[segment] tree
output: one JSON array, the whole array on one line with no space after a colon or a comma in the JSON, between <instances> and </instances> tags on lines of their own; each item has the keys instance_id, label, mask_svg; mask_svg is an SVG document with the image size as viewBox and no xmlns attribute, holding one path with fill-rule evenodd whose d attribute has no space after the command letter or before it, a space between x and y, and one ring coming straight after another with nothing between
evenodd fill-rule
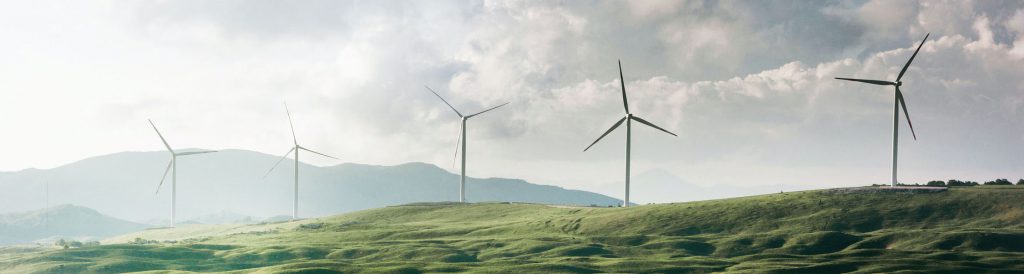
<instances>
[{"instance_id":1,"label":"tree","mask_svg":"<svg viewBox=\"0 0 1024 274\"><path fill-rule=\"evenodd\" d=\"M930 186L938 186L943 187L941 186L946 186L946 183L942 181L938 180L932 180L934 181L930 181L925 185Z\"/></svg>"},{"instance_id":2,"label":"tree","mask_svg":"<svg viewBox=\"0 0 1024 274\"><path fill-rule=\"evenodd\" d=\"M56 246L60 246L66 248L68 247L67 241L63 239L59 239L53 244Z\"/></svg>"},{"instance_id":3,"label":"tree","mask_svg":"<svg viewBox=\"0 0 1024 274\"><path fill-rule=\"evenodd\" d=\"M1020 179L1017 183L1017 185L1024 185L1024 179Z\"/></svg>"},{"instance_id":4,"label":"tree","mask_svg":"<svg viewBox=\"0 0 1024 274\"><path fill-rule=\"evenodd\" d=\"M987 181L983 184L986 185L1012 185L1012 184L1009 180L1005 179L997 179L993 181Z\"/></svg>"},{"instance_id":5,"label":"tree","mask_svg":"<svg viewBox=\"0 0 1024 274\"><path fill-rule=\"evenodd\" d=\"M968 184L967 184L963 181L952 179L951 179L947 181L947 186L953 187L954 186L968 186Z\"/></svg>"}]
</instances>

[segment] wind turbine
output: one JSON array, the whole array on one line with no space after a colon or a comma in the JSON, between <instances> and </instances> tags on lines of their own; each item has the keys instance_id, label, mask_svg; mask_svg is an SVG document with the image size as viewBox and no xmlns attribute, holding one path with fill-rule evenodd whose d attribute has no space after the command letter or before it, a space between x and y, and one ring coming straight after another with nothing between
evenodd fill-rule
<instances>
[{"instance_id":1,"label":"wind turbine","mask_svg":"<svg viewBox=\"0 0 1024 274\"><path fill-rule=\"evenodd\" d=\"M897 182L898 130L899 111L901 106L905 115L915 141L916 139L916 134L911 123L903 95L900 89L902 82L901 80L908 68L927 39L930 33L928 33L910 58L902 68L895 81L871 80L864 79L844 78L836 77L835 79L860 82L877 85L889 85L893 86L895 90L893 126L892 153L892 160L891 173L892 171L891 186L893 187L897 186Z\"/></svg>"},{"instance_id":2,"label":"wind turbine","mask_svg":"<svg viewBox=\"0 0 1024 274\"><path fill-rule=\"evenodd\" d=\"M466 123L468 119L473 117L498 108L508 104L509 102L504 103L494 107L469 115L464 115L457 110L436 92L428 87L425 86L428 90L440 99L454 111L461 118L461 124L459 136L456 145L455 157L458 157L459 147L461 143L462 156L461 167L461 175L459 193L459 203L465 203L466 169ZM453 157L453 165L455 159Z\"/></svg>"},{"instance_id":3,"label":"wind turbine","mask_svg":"<svg viewBox=\"0 0 1024 274\"><path fill-rule=\"evenodd\" d=\"M299 177L299 151L302 150L333 159L340 160L340 159L318 152L309 149L301 146L298 144L289 110L288 109L287 105L285 105L286 113L287 114L293 138L293 147L264 175L264 179L268 175L285 159L293 152L295 153L294 162L295 162L294 171L293 203L293 213L292 218L293 220L298 219L298 197L299 189L298 191Z\"/></svg>"},{"instance_id":4,"label":"wind turbine","mask_svg":"<svg viewBox=\"0 0 1024 274\"><path fill-rule=\"evenodd\" d=\"M171 173L172 180L171 189L172 187L171 216L171 227L175 227L176 223L176 158L179 156L184 156L216 152L208 150L201 151L179 152L175 152L167 142L151 120L148 121L152 126L171 155L170 161L162 177L155 194L159 193L159 191L168 173Z\"/></svg>"},{"instance_id":5,"label":"wind turbine","mask_svg":"<svg viewBox=\"0 0 1024 274\"><path fill-rule=\"evenodd\" d=\"M629 207L630 180L630 158L631 136L631 122L635 120L636 121L674 136L678 136L677 135L639 117L634 115L629 111L625 87L624 78L622 74L621 61L619 61L619 66L622 96L625 115L608 129L608 130L584 150L585 151L594 145L607 135L613 131L625 121L626 127L625 154L625 190L624 207Z\"/></svg>"}]
</instances>

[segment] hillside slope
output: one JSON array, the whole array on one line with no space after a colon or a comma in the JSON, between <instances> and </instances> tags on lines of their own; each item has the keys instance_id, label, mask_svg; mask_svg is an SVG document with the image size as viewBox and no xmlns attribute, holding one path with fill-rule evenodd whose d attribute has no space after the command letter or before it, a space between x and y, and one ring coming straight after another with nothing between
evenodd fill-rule
<instances>
[{"instance_id":1,"label":"hillside slope","mask_svg":"<svg viewBox=\"0 0 1024 274\"><path fill-rule=\"evenodd\" d=\"M109 239L103 246L78 249L29 253L0 259L0 268L29 272L66 271L94 273L167 269L194 271L261 272L265 273L314 271L419 273L463 271L552 272L588 273L595 272L730 272L821 273L854 272L870 273L915 270L937 273L1024 272L1024 204L1024 188L998 188L976 187L933 193L910 193L847 191L809 191L709 201L621 208L587 208L505 203L463 204L416 204L368 210L332 217L277 224L194 226L172 229L150 230ZM123 244L141 239L148 244Z\"/></svg>"},{"instance_id":2,"label":"hillside slope","mask_svg":"<svg viewBox=\"0 0 1024 274\"><path fill-rule=\"evenodd\" d=\"M20 213L0 214L0 246L12 244L23 244L46 238L85 239L100 239L120 234L142 230L148 226L118 219L104 215L92 209L73 205L61 205L50 208Z\"/></svg>"}]
</instances>

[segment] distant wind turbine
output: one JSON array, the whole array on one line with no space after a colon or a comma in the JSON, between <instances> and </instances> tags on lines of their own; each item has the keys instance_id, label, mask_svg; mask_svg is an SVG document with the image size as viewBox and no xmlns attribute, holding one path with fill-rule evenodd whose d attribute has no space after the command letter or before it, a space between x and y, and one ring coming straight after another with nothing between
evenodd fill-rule
<instances>
[{"instance_id":1,"label":"distant wind turbine","mask_svg":"<svg viewBox=\"0 0 1024 274\"><path fill-rule=\"evenodd\" d=\"M504 103L494 107L469 115L464 115L457 110L436 92L428 87L425 86L428 90L440 99L454 111L461 119L461 124L459 136L456 145L455 157L458 157L459 149L459 145L461 144L462 155L461 160L461 175L459 193L459 203L465 203L466 161L466 121L470 118L498 108L508 104L509 102Z\"/></svg>"},{"instance_id":2,"label":"distant wind turbine","mask_svg":"<svg viewBox=\"0 0 1024 274\"><path fill-rule=\"evenodd\" d=\"M155 194L158 193L168 173L171 173L172 180L171 189L172 187L171 223L171 227L176 226L176 158L179 156L183 156L216 152L208 150L201 151L179 152L175 152L167 142L151 120L148 120L171 155L170 161L162 177Z\"/></svg>"},{"instance_id":3,"label":"distant wind turbine","mask_svg":"<svg viewBox=\"0 0 1024 274\"><path fill-rule=\"evenodd\" d=\"M910 58L902 68L895 81L871 80L864 79L844 78L837 77L834 79L860 82L877 85L890 85L894 87L895 91L894 108L892 152L892 160L891 173L892 171L891 186L893 187L897 186L897 182L898 130L899 111L901 106L905 115L915 141L916 139L916 134L911 123L903 95L900 89L902 84L901 80L908 68L927 39L930 33L928 33Z\"/></svg>"},{"instance_id":4,"label":"distant wind turbine","mask_svg":"<svg viewBox=\"0 0 1024 274\"><path fill-rule=\"evenodd\" d=\"M264 175L264 179L268 175L285 159L293 152L295 153L294 160L295 164L294 169L293 205L293 211L292 218L293 220L298 219L298 197L299 189L298 191L299 183L299 151L303 150L329 158L339 160L340 159L318 152L309 149L301 146L298 144L289 110L288 109L287 105L285 105L286 113L287 114L293 138L293 147Z\"/></svg>"},{"instance_id":5,"label":"distant wind turbine","mask_svg":"<svg viewBox=\"0 0 1024 274\"><path fill-rule=\"evenodd\" d=\"M607 135L613 131L625 121L626 127L625 156L625 190L624 207L629 207L630 182L630 158L631 136L631 122L634 120L641 123L659 130L674 136L678 136L677 135L651 123L637 116L635 116L629 111L627 98L626 94L624 78L622 74L621 61L619 61L620 80L622 85L622 94L623 104L625 112L625 116L612 125L608 130L584 150L585 151L594 145Z\"/></svg>"}]
</instances>

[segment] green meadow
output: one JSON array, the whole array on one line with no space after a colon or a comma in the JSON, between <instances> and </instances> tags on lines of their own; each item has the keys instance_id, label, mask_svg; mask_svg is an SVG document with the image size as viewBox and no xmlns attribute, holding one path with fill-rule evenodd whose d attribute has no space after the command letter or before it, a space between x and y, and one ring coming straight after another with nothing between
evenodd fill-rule
<instances>
[{"instance_id":1,"label":"green meadow","mask_svg":"<svg viewBox=\"0 0 1024 274\"><path fill-rule=\"evenodd\" d=\"M67 249L29 250L0 250L0 269L17 273L102 273L125 272L168 273L197 272L257 273L442 273L446 272L565 273L623 272L628 273L836 273L841 272L1024 273L1024 187L958 187L935 193L824 190L787 193L708 201L637 206L628 208L598 208L499 203L456 204L452 203L414 204L374 209L336 216L292 222L250 225L196 225L170 229L153 229L108 239L99 246Z\"/></svg>"}]
</instances>

